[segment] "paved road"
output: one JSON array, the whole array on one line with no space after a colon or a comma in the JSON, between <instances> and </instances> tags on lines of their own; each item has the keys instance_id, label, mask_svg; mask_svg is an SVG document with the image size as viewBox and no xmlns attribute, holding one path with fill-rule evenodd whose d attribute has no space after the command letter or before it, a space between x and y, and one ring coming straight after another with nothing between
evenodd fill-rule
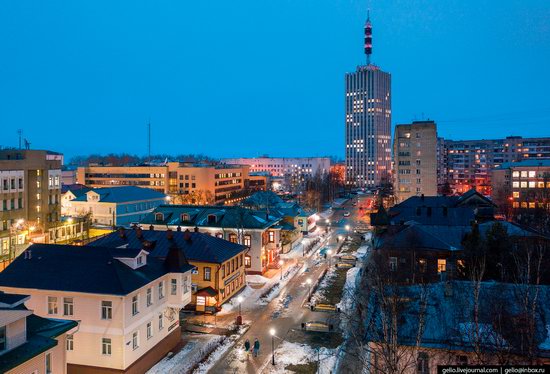
<instances>
[{"instance_id":1,"label":"paved road","mask_svg":"<svg viewBox=\"0 0 550 374\"><path fill-rule=\"evenodd\" d=\"M325 320L329 316L325 313L313 312L302 306L307 297L309 290L306 279L316 280L327 265L324 261L319 264L314 255L301 260L304 264L301 271L292 279L285 286L277 297L263 308L252 311L245 315L243 319L254 321L248 331L237 342L233 348L226 353L210 371L210 373L259 373L261 369L271 358L271 336L268 331L272 328L276 330L275 347L284 339L289 331L294 328L300 328L302 322L313 320ZM249 339L252 343L257 337L260 342L260 356L247 358L242 351L244 340ZM334 247L337 239L331 234L328 245Z\"/></svg>"}]
</instances>

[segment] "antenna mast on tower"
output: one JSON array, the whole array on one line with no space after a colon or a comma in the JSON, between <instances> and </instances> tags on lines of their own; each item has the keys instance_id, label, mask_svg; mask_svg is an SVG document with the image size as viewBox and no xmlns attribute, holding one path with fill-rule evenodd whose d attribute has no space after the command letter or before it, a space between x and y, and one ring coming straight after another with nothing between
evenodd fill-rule
<instances>
[{"instance_id":1,"label":"antenna mast on tower","mask_svg":"<svg viewBox=\"0 0 550 374\"><path fill-rule=\"evenodd\" d=\"M370 20L370 10L368 10L366 24L365 22L364 33L364 50L367 57L367 65L371 64L370 58L371 60L372 48L372 28Z\"/></svg>"},{"instance_id":2,"label":"antenna mast on tower","mask_svg":"<svg viewBox=\"0 0 550 374\"><path fill-rule=\"evenodd\" d=\"M147 127L148 127L148 161L150 164L151 160L151 126L150 119L149 119Z\"/></svg>"}]
</instances>

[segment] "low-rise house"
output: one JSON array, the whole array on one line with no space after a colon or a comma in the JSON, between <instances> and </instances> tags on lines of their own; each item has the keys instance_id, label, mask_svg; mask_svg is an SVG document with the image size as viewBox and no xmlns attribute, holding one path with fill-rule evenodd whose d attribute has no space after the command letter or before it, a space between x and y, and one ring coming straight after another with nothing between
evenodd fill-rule
<instances>
[{"instance_id":1,"label":"low-rise house","mask_svg":"<svg viewBox=\"0 0 550 374\"><path fill-rule=\"evenodd\" d=\"M550 363L550 330L548 324L550 317L550 286L488 282L454 281L423 285L403 286L387 285L382 293L381 288L371 291L363 317L364 345L365 354L361 364L372 373L384 373L391 372L433 374L438 373L438 365L533 365Z\"/></svg>"},{"instance_id":2,"label":"low-rise house","mask_svg":"<svg viewBox=\"0 0 550 374\"><path fill-rule=\"evenodd\" d=\"M66 334L76 331L78 325L76 321L45 318L39 317L25 307L25 303L30 297L26 295L2 293L0 295L0 372L8 374L31 373L55 373L63 374L67 373L66 354L67 337L72 336Z\"/></svg>"},{"instance_id":3,"label":"low-rise house","mask_svg":"<svg viewBox=\"0 0 550 374\"><path fill-rule=\"evenodd\" d=\"M180 342L179 311L191 301L191 272L194 266L188 265L178 249L170 250L164 259L150 257L148 252L142 249L113 248L81 246L34 244L0 274L0 290L15 294L29 295L28 307L41 317L80 321L79 328L67 344L68 373L142 373L155 364Z\"/></svg>"},{"instance_id":4,"label":"low-rise house","mask_svg":"<svg viewBox=\"0 0 550 374\"><path fill-rule=\"evenodd\" d=\"M151 228L155 230L164 230L183 231L187 230L207 233L213 236L227 240L231 242L241 244L249 248L248 254L243 257L247 274L263 274L271 267L278 267L279 255L281 251L281 229L278 225L282 219L268 213L245 208L238 206L207 206L185 205L161 205L139 222L146 228Z\"/></svg>"},{"instance_id":5,"label":"low-rise house","mask_svg":"<svg viewBox=\"0 0 550 374\"><path fill-rule=\"evenodd\" d=\"M75 191L68 191L62 198L64 208L63 215L79 217L87 214L91 214L91 221L95 224L113 226L127 226L138 222L154 209L160 205L166 202L166 195L152 189L132 186L99 188L89 190L84 193L75 193Z\"/></svg>"},{"instance_id":6,"label":"low-rise house","mask_svg":"<svg viewBox=\"0 0 550 374\"><path fill-rule=\"evenodd\" d=\"M137 228L126 230L121 228L116 232L104 236L89 244L94 246L136 249L143 249L149 252L150 257L165 258L171 248L178 248L189 262L195 268L192 272L191 286L193 294L192 299L186 309L193 309L199 312L214 312L246 286L245 269L245 257L248 251L247 247L204 233L194 232L144 230Z\"/></svg>"}]
</instances>

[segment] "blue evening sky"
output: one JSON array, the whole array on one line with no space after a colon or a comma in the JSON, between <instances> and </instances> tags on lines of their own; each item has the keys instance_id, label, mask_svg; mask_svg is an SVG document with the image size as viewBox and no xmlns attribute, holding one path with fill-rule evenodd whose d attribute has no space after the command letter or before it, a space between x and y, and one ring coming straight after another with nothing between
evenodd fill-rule
<instances>
[{"instance_id":1,"label":"blue evening sky","mask_svg":"<svg viewBox=\"0 0 550 374\"><path fill-rule=\"evenodd\" d=\"M0 145L17 145L17 129L21 128L34 147L62 151L68 156L90 153L124 152L147 153L146 124L150 117L153 127L152 153L203 153L214 157L269 154L282 156L327 155L344 156L343 75L363 63L362 34L368 4L366 0L305 0L165 1L5 0L0 3ZM436 119L440 136L456 138L502 137L507 135L550 136L550 0L372 0L370 4L374 42L373 62L392 73L393 124L424 118Z\"/></svg>"}]
</instances>

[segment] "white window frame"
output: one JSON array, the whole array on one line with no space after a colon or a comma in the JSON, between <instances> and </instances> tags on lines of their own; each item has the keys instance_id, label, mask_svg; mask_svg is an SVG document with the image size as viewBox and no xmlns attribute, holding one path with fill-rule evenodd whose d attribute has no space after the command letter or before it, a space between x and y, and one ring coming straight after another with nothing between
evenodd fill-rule
<instances>
[{"instance_id":1,"label":"white window frame","mask_svg":"<svg viewBox=\"0 0 550 374\"><path fill-rule=\"evenodd\" d=\"M139 331L134 331L132 334L132 346L133 350L137 350L139 347Z\"/></svg>"},{"instance_id":2,"label":"white window frame","mask_svg":"<svg viewBox=\"0 0 550 374\"><path fill-rule=\"evenodd\" d=\"M131 303L132 311L132 316L139 314L139 295L136 295L132 296L132 305Z\"/></svg>"},{"instance_id":3,"label":"white window frame","mask_svg":"<svg viewBox=\"0 0 550 374\"><path fill-rule=\"evenodd\" d=\"M113 307L112 305L112 301L104 300L102 300L101 303L101 319L104 320L112 320L112 311ZM110 305L103 305L105 304L109 303L108 304Z\"/></svg>"},{"instance_id":4,"label":"white window frame","mask_svg":"<svg viewBox=\"0 0 550 374\"><path fill-rule=\"evenodd\" d=\"M63 316L74 316L74 298L72 297L63 297ZM69 301L70 299L70 303Z\"/></svg>"},{"instance_id":5,"label":"white window frame","mask_svg":"<svg viewBox=\"0 0 550 374\"><path fill-rule=\"evenodd\" d=\"M111 356L112 354L112 342L111 338L102 338L101 348L102 350L101 351L102 355L107 356Z\"/></svg>"}]
</instances>

